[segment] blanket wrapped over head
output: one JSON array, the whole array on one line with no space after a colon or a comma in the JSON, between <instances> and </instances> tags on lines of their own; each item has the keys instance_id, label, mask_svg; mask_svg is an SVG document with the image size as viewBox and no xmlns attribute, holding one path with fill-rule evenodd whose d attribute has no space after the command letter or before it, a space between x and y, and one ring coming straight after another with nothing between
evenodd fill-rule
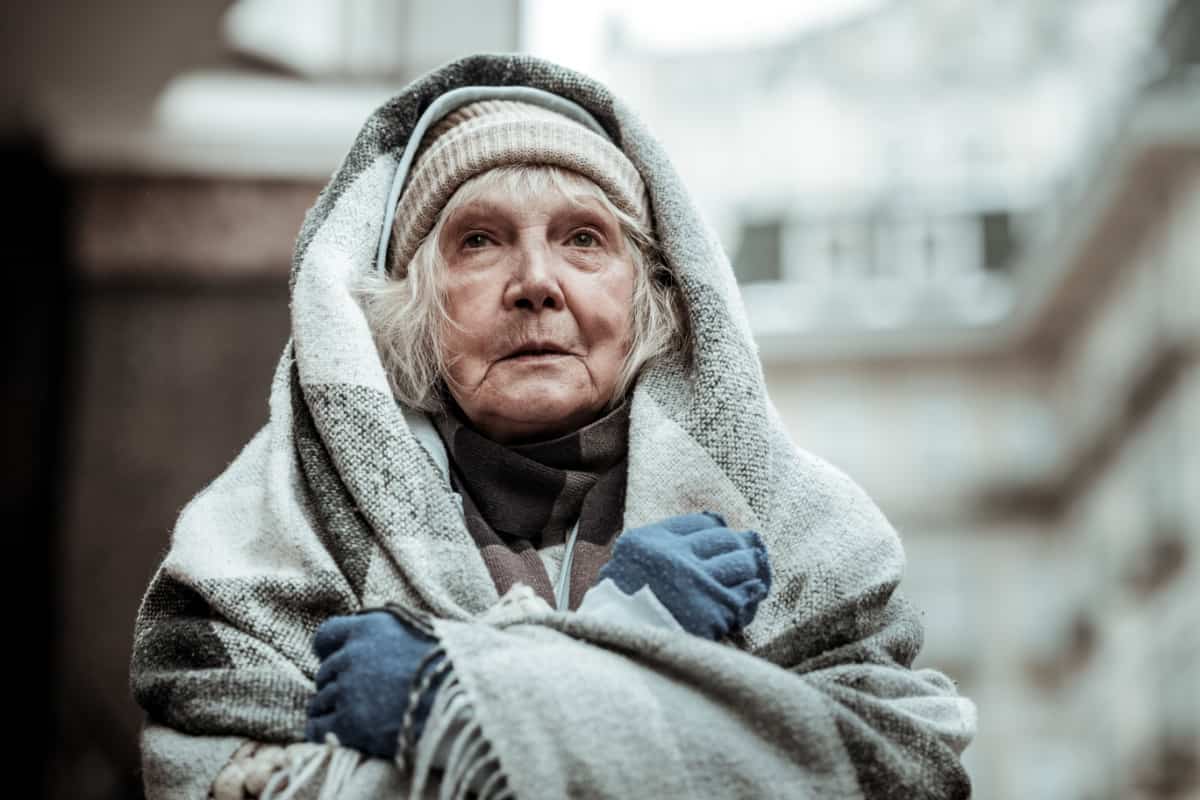
<instances>
[{"instance_id":1,"label":"blanket wrapped over head","mask_svg":"<svg viewBox=\"0 0 1200 800\"><path fill-rule=\"evenodd\" d=\"M910 668L923 640L918 614L897 592L904 556L896 533L866 495L843 474L792 444L771 404L730 265L661 148L634 115L594 80L529 56L466 57L414 82L369 117L344 161L307 216L296 246L292 275L292 334L272 382L269 421L227 469L185 507L138 614L131 687L148 716L143 738L144 776L149 797L204 797L218 771L245 741L302 742L318 661L310 648L315 630L328 617L394 603L433 630L451 671L420 742L452 749L444 772L431 771L428 751L399 761L327 759L325 789L336 777L346 796L399 796L433 789L461 794L486 764L494 771L484 797L684 797L963 798L971 791L958 757L974 733L974 708L942 673ZM354 290L359 274L376 268L399 161L422 114L454 88L533 86L571 101L586 110L639 170L647 187L658 241L686 308L695 350L652 361L639 377L630 402L623 529L694 511L717 510L732 528L757 530L768 548L774 581L752 624L730 641L715 643L678 631L554 610L527 595L503 604L444 473L420 444L389 385Z\"/></svg>"}]
</instances>

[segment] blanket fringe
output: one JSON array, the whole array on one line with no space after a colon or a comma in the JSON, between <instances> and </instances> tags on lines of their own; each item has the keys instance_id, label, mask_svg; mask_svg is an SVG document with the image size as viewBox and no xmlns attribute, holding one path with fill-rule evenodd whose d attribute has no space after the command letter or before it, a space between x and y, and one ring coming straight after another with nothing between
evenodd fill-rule
<instances>
[{"instance_id":1,"label":"blanket fringe","mask_svg":"<svg viewBox=\"0 0 1200 800\"><path fill-rule=\"evenodd\" d=\"M414 745L416 712L422 699L432 688L451 668L444 649L439 645L427 652L418 665L414 673L417 677L411 687L405 712L401 724L396 759L397 766L404 772L407 768L406 760Z\"/></svg>"},{"instance_id":2,"label":"blanket fringe","mask_svg":"<svg viewBox=\"0 0 1200 800\"><path fill-rule=\"evenodd\" d=\"M269 782L260 796L260 800L292 800L316 778L322 766L329 763L316 800L336 800L342 793L351 775L364 758L355 750L341 747L335 735L330 732L325 743L276 773Z\"/></svg>"},{"instance_id":3,"label":"blanket fringe","mask_svg":"<svg viewBox=\"0 0 1200 800\"><path fill-rule=\"evenodd\" d=\"M410 798L423 798L432 771L439 766L440 756L444 755L443 772L438 796L440 800L464 800L470 793L481 800L497 800L510 794L498 759L476 716L473 702L451 669L436 697L424 732L417 744L413 767Z\"/></svg>"},{"instance_id":4,"label":"blanket fringe","mask_svg":"<svg viewBox=\"0 0 1200 800\"><path fill-rule=\"evenodd\" d=\"M410 798L423 798L433 772L441 768L442 772L438 800L464 800L469 796L482 800L511 800L513 795L493 746L483 733L481 721L477 719L474 703L456 675L445 648L439 644L427 653L414 673L418 676L411 690L399 737L396 762L400 770L411 773ZM478 620L498 627L532 614L551 611L549 607L529 586L517 583ZM418 740L415 734L415 717L421 701L431 691L437 691L424 730ZM437 637L430 621L429 634Z\"/></svg>"}]
</instances>

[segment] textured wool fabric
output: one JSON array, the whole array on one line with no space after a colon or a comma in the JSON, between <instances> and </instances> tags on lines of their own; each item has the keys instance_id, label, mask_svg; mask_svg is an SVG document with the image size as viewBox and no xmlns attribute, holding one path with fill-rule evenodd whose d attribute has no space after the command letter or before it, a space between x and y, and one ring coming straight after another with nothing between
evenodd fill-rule
<instances>
[{"instance_id":1,"label":"textured wool fabric","mask_svg":"<svg viewBox=\"0 0 1200 800\"><path fill-rule=\"evenodd\" d=\"M646 190L640 175L628 158L613 143L559 113L527 103L504 100L487 100L473 103L451 112L428 131L417 153L416 160L398 207L394 227L393 253L390 262L393 274L403 274L422 239L431 231L442 208L464 182L495 167L519 164L547 165L569 169L594 181L616 206L639 220L648 221Z\"/></svg>"},{"instance_id":2,"label":"textured wool fabric","mask_svg":"<svg viewBox=\"0 0 1200 800\"><path fill-rule=\"evenodd\" d=\"M184 508L138 614L132 668L132 692L148 714L143 753L148 797L199 797L242 740L301 741L317 663L309 645L325 618L393 602L428 620L453 671L439 693L421 744L456 743L442 781L450 790L470 784L484 762L498 766L479 793L522 798L664 796L718 797L963 798L970 787L958 757L974 733L974 708L943 674L910 668L923 640L919 615L897 592L904 561L899 537L871 501L843 474L792 444L771 404L730 265L653 136L605 88L583 76L528 56L470 56L419 79L372 115L300 230L291 282L293 334L272 383L269 421L224 473ZM552 611L528 589L514 587L503 604L447 479L414 436L391 393L354 290L357 275L374 267L397 156L425 107L457 86L537 86L589 109L645 179L663 258L674 273L695 339L693 359L663 358L648 366L635 385L630 408L623 528L635 528L675 514L714 509L734 528L757 530L768 548L774 578L771 592L733 646L671 631ZM316 779L352 787L345 797L395 797L397 782L423 792L427 760L396 766L370 759L347 774L344 748L331 744L328 772Z\"/></svg>"},{"instance_id":3,"label":"textured wool fabric","mask_svg":"<svg viewBox=\"0 0 1200 800\"><path fill-rule=\"evenodd\" d=\"M688 632L717 642L750 624L760 601L768 594L771 581L768 557L760 536L754 531L730 531L719 516L710 512L677 516L624 532L614 549L610 560L599 570L598 579L612 579L624 593L631 595L646 586Z\"/></svg>"},{"instance_id":4,"label":"textured wool fabric","mask_svg":"<svg viewBox=\"0 0 1200 800\"><path fill-rule=\"evenodd\" d=\"M315 678L317 691L309 705L306 738L315 743L324 742L328 733L333 732L342 744L379 757L393 758L396 752L401 726L418 670L436 643L431 637L414 629L385 609L352 615L335 617L322 624L314 639L314 652L322 661Z\"/></svg>"},{"instance_id":5,"label":"textured wool fabric","mask_svg":"<svg viewBox=\"0 0 1200 800\"><path fill-rule=\"evenodd\" d=\"M624 498L629 409L625 403L583 429L547 441L509 447L491 441L464 423L456 412L438 416L435 421L450 456L452 485L462 495L467 525L501 596L517 583L527 584L552 607L556 605L552 578L539 554L549 547L562 551L567 536L578 520L578 530L571 560L569 607L577 610L584 594L595 582L599 570L608 559L614 537L620 532Z\"/></svg>"}]
</instances>

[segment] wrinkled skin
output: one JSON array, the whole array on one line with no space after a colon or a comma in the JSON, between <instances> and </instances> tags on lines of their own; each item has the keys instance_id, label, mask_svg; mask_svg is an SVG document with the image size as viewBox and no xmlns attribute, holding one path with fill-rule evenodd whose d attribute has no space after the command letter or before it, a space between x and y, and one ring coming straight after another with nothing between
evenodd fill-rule
<instances>
[{"instance_id":1,"label":"wrinkled skin","mask_svg":"<svg viewBox=\"0 0 1200 800\"><path fill-rule=\"evenodd\" d=\"M447 362L449 391L470 422L492 440L507 443L551 438L580 428L599 417L613 396L630 342L634 269L617 219L594 198L568 198L554 192L518 201L494 189L457 208L444 223L438 244L447 266L444 285L447 313L453 324L446 326L442 344Z\"/></svg>"}]
</instances>

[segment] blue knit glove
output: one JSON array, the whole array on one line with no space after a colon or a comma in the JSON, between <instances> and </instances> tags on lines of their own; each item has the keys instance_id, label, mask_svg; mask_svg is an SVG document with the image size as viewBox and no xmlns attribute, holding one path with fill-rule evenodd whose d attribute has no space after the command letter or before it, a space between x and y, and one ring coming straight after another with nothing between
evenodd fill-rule
<instances>
[{"instance_id":1,"label":"blue knit glove","mask_svg":"<svg viewBox=\"0 0 1200 800\"><path fill-rule=\"evenodd\" d=\"M388 611L373 611L368 613L330 618L319 627L313 642L314 652L322 660L316 676L317 692L309 704L306 737L310 742L323 742L327 733L334 732L341 744L375 756L391 758L397 754L399 733L408 704L411 684L423 659L435 646L434 640L403 622ZM423 728L437 690L435 686L426 692L417 711L414 740Z\"/></svg>"},{"instance_id":2,"label":"blue knit glove","mask_svg":"<svg viewBox=\"0 0 1200 800\"><path fill-rule=\"evenodd\" d=\"M721 639L743 628L752 621L759 603L770 592L771 576L767 553L759 534L754 531L731 531L719 515L707 512L671 517L654 524L624 532L616 541L610 561L599 570L598 579L611 578L624 593L631 594L646 585L687 632L715 641Z\"/></svg>"}]
</instances>

